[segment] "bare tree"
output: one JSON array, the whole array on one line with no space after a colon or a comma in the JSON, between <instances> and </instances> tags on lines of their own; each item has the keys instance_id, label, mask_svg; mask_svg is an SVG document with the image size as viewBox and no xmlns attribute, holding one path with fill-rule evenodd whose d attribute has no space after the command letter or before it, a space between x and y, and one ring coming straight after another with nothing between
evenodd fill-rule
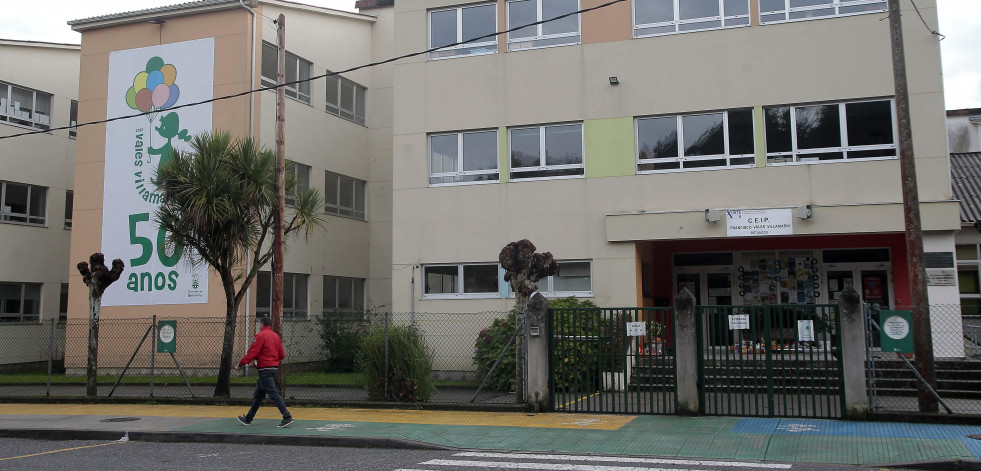
<instances>
[{"instance_id":1,"label":"bare tree","mask_svg":"<svg viewBox=\"0 0 981 471\"><path fill-rule=\"evenodd\" d=\"M516 373L515 392L516 402L522 402L524 394L524 385L523 381L525 357L524 317L528 302L532 294L538 290L537 282L541 279L558 273L559 266L550 252L535 253L536 246L526 238L516 242L512 242L506 245L499 254L499 262L506 272L505 281L509 282L512 289L515 293L516 303L515 307L516 313L515 325L517 330L515 338L516 358L515 365Z\"/></svg>"},{"instance_id":2,"label":"bare tree","mask_svg":"<svg viewBox=\"0 0 981 471\"><path fill-rule=\"evenodd\" d=\"M89 328L86 389L86 395L94 398L97 394L97 372L98 336L102 297L106 289L119 278L125 267L124 262L120 259L113 260L111 269L104 264L105 258L102 253L95 253L90 256L89 262L79 262L77 267L89 292L89 318L90 324Z\"/></svg>"}]
</instances>

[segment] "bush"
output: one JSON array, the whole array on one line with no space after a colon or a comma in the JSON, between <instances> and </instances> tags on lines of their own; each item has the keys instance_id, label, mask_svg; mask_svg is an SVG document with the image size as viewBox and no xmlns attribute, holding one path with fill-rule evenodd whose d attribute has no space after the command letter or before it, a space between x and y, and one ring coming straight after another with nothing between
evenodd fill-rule
<instances>
[{"instance_id":1,"label":"bush","mask_svg":"<svg viewBox=\"0 0 981 471\"><path fill-rule=\"evenodd\" d=\"M363 338L356 362L362 371L362 384L371 400L407 402L427 402L435 391L432 375L432 354L419 332L412 327L395 325L388 328L388 367L386 372L385 351L385 327L377 326L369 330Z\"/></svg>"},{"instance_id":2,"label":"bush","mask_svg":"<svg viewBox=\"0 0 981 471\"><path fill-rule=\"evenodd\" d=\"M368 313L362 312L332 312L315 318L315 322L319 329L320 347L326 363L326 373L348 373L357 371L356 362L361 346L361 339L370 326L367 319Z\"/></svg>"}]
</instances>

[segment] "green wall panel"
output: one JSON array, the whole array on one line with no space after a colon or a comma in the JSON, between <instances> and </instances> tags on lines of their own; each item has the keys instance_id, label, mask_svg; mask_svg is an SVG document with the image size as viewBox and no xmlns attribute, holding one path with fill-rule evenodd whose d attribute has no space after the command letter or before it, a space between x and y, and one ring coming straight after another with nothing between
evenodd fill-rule
<instances>
[{"instance_id":1,"label":"green wall panel","mask_svg":"<svg viewBox=\"0 0 981 471\"><path fill-rule=\"evenodd\" d=\"M617 118L585 121L584 126L585 160L585 174L587 178L635 175L636 171L636 161L634 155L634 121L632 117Z\"/></svg>"}]
</instances>

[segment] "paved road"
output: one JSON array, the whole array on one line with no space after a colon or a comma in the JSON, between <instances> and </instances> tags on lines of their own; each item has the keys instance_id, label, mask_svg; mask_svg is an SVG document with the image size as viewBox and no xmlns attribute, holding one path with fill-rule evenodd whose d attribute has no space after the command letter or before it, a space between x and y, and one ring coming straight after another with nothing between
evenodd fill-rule
<instances>
[{"instance_id":1,"label":"paved road","mask_svg":"<svg viewBox=\"0 0 981 471\"><path fill-rule=\"evenodd\" d=\"M237 471L244 470L283 471L321 470L344 471L466 471L511 469L562 471L782 471L866 471L874 468L842 465L706 460L661 459L650 457L486 452L474 451L442 451L220 444L192 444L104 441L50 441L19 439L0 439L0 470L37 471L64 471L84 469L123 471L173 471L192 470Z\"/></svg>"}]
</instances>

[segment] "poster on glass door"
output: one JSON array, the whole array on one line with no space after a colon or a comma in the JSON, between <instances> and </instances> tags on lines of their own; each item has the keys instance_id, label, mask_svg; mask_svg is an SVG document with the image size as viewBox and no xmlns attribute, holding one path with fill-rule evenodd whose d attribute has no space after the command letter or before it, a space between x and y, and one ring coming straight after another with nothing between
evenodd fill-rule
<instances>
[{"instance_id":1,"label":"poster on glass door","mask_svg":"<svg viewBox=\"0 0 981 471\"><path fill-rule=\"evenodd\" d=\"M192 136L212 130L212 104L176 109L179 105L213 99L214 73L214 38L198 40L111 52L109 59L107 119L142 114L135 117L108 122L106 126L105 172L102 231L102 246L107 258L121 258L127 265L122 277L107 290L103 298L104 306L206 303L208 291L208 265L192 267L180 251L168 250L164 244L166 235L154 221L154 214L161 198L156 179L156 169L170 158L173 150L187 150Z\"/></svg>"}]
</instances>

